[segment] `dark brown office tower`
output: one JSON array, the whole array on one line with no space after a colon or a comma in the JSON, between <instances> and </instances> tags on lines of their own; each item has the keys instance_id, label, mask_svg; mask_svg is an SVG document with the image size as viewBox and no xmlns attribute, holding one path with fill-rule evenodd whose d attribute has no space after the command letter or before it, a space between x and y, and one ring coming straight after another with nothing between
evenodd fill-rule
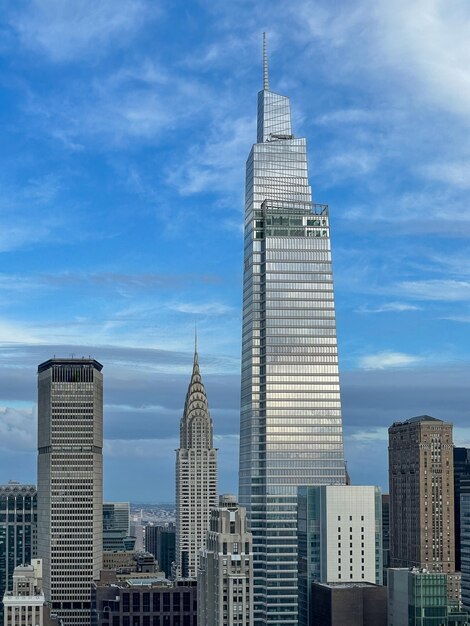
<instances>
[{"instance_id":1,"label":"dark brown office tower","mask_svg":"<svg viewBox=\"0 0 470 626\"><path fill-rule=\"evenodd\" d=\"M455 571L453 476L453 457L452 424L425 415L412 418L404 422L395 422L389 429L390 528L390 546L391 568L419 567L438 572L451 573Z\"/></svg>"}]
</instances>

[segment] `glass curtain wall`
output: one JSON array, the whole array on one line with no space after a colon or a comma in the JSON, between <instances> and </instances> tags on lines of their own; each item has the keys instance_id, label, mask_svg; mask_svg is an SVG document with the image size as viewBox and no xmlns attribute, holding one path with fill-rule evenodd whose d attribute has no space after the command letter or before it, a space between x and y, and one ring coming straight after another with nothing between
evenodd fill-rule
<instances>
[{"instance_id":1,"label":"glass curtain wall","mask_svg":"<svg viewBox=\"0 0 470 626\"><path fill-rule=\"evenodd\" d=\"M258 95L258 124L257 141L247 159L245 217L240 456L240 503L247 508L254 544L255 625L266 624L284 626L297 623L297 485L344 484L345 479L336 333L328 206L312 204L312 194L308 179L306 139L292 137L290 99L270 91L265 87Z\"/></svg>"}]
</instances>

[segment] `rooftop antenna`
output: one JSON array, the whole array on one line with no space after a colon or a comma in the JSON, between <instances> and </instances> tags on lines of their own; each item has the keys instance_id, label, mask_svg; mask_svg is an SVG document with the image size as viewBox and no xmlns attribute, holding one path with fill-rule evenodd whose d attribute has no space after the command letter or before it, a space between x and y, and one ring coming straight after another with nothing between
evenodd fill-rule
<instances>
[{"instance_id":1,"label":"rooftop antenna","mask_svg":"<svg viewBox=\"0 0 470 626\"><path fill-rule=\"evenodd\" d=\"M267 33L263 32L263 89L265 90L269 90L268 68L267 53L266 38L266 34Z\"/></svg>"}]
</instances>

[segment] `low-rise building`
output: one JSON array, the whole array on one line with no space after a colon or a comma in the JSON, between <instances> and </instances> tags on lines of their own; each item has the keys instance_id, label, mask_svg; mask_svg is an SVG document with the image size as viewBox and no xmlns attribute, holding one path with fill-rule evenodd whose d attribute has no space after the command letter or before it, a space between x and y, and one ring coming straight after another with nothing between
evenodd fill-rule
<instances>
[{"instance_id":1,"label":"low-rise building","mask_svg":"<svg viewBox=\"0 0 470 626\"><path fill-rule=\"evenodd\" d=\"M387 626L387 590L385 586L368 583L312 583L312 605L309 626Z\"/></svg>"},{"instance_id":2,"label":"low-rise building","mask_svg":"<svg viewBox=\"0 0 470 626\"><path fill-rule=\"evenodd\" d=\"M124 578L111 571L102 571L99 581L93 582L91 597L91 626L197 626L197 585L195 580L173 581L148 573L142 573L138 576L131 574Z\"/></svg>"}]
</instances>

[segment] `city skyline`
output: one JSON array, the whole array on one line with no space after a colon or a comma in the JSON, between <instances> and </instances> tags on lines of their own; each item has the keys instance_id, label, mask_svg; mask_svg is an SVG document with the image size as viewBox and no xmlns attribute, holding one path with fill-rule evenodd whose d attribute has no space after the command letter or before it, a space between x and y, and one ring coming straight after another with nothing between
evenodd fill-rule
<instances>
[{"instance_id":1,"label":"city skyline","mask_svg":"<svg viewBox=\"0 0 470 626\"><path fill-rule=\"evenodd\" d=\"M56 1L4 6L0 73L6 96L0 110L3 131L1 239L0 392L2 451L0 481L35 482L35 368L51 356L90 355L105 364L105 498L172 501L174 447L178 445L178 425L192 358L191 350L194 321L198 322L201 361L214 424L215 445L219 448L221 491L237 491L241 301L241 261L244 161L255 132L256 92L260 87L261 31L268 32L272 79L278 91L291 95L296 134L308 138L310 174L315 200L330 204L346 460L353 484L367 483L371 471L383 489L387 487L387 427L395 421L426 413L455 424L455 445L469 445L470 269L466 248L470 222L466 199L470 187L466 136L469 119L468 52L458 43L470 10L461 3L444 13L442 2L411 7L400 1L398 10L365 2L329 4L299 2L295 10L279 3L234 8L220 2L184 10L182 2L156 12L152 2L123 0L117 14L111 1L58 10ZM151 473L168 478L152 493L142 477Z\"/></svg>"}]
</instances>

